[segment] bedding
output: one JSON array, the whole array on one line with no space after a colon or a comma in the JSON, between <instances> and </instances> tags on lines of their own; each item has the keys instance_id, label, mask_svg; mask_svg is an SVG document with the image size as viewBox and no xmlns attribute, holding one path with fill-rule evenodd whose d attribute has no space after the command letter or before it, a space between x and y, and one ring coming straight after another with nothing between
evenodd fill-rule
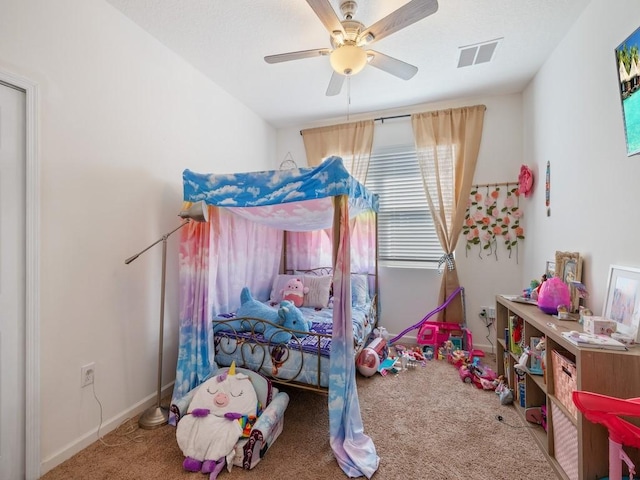
<instances>
[{"instance_id":1,"label":"bedding","mask_svg":"<svg viewBox=\"0 0 640 480\"><path fill-rule=\"evenodd\" d=\"M294 336L286 343L269 343L259 331L259 328L241 332L216 330L214 334L215 356L218 365L229 366L234 359L237 365L261 373L277 383L287 383L306 388L325 391L328 386L329 362L333 329L333 308L323 308L299 307L304 317L311 325L309 334L299 338ZM352 307L352 317L353 337L356 351L365 341L373 329L375 320L372 316L372 301ZM234 313L219 315L213 319L214 324L228 322L237 319ZM271 305L271 301L266 304Z\"/></svg>"}]
</instances>

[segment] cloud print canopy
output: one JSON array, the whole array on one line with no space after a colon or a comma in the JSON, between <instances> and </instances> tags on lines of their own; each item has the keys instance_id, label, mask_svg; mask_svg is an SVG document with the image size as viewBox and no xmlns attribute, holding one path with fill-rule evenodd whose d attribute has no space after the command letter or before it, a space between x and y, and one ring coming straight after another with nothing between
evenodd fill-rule
<instances>
[{"instance_id":1,"label":"cloud print canopy","mask_svg":"<svg viewBox=\"0 0 640 480\"><path fill-rule=\"evenodd\" d=\"M349 213L352 218L367 210L378 211L378 198L349 174L340 157L330 157L317 167L272 171L226 174L203 174L195 173L187 169L183 173L184 200L193 203L200 201L220 207L225 207L244 218L284 230L295 231L306 231L330 228L333 223L333 207L331 196L347 195L349 199Z\"/></svg>"}]
</instances>

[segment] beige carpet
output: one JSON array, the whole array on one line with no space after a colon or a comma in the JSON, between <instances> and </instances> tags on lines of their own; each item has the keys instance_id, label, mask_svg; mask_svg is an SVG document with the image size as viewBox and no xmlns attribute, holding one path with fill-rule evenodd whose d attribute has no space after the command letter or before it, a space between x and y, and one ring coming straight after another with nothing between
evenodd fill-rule
<instances>
[{"instance_id":1,"label":"beige carpet","mask_svg":"<svg viewBox=\"0 0 640 480\"><path fill-rule=\"evenodd\" d=\"M426 479L449 480L547 480L557 478L527 430L527 424L521 421L512 407L501 406L496 393L481 390L460 381L457 371L452 365L442 361L430 361L426 366L383 377L377 374L370 378L358 377L358 390L365 431L374 441L380 460L379 469L372 478L400 480ZM218 479L237 479L268 480L279 479L316 480L347 478L337 464L329 447L327 397L294 389L287 389L291 399L286 415L283 433L256 467L248 472L234 466L232 472L222 471ZM78 479L141 480L206 479L201 473L189 473L182 470L182 454L176 444L174 427L166 426L152 431L138 430L144 441L110 448L98 441L43 476L43 480ZM113 432L103 438L109 444L123 441ZM500 414L505 421L500 422L495 418Z\"/></svg>"}]
</instances>

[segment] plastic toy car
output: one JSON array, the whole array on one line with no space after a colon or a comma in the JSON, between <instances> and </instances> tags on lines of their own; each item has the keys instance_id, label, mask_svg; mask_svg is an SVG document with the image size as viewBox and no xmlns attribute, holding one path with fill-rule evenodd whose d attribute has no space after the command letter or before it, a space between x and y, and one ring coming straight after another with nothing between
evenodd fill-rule
<instances>
[{"instance_id":1,"label":"plastic toy car","mask_svg":"<svg viewBox=\"0 0 640 480\"><path fill-rule=\"evenodd\" d=\"M459 373L460 377L463 382L472 384L480 389L491 390L495 390L496 386L495 380L497 379L497 375L491 368L472 364L467 365L462 365L459 369Z\"/></svg>"}]
</instances>

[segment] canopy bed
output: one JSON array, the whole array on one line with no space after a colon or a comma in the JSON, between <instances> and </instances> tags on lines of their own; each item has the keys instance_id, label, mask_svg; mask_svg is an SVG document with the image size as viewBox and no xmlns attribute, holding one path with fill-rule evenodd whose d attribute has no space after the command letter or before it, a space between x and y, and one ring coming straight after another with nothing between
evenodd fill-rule
<instances>
[{"instance_id":1,"label":"canopy bed","mask_svg":"<svg viewBox=\"0 0 640 480\"><path fill-rule=\"evenodd\" d=\"M379 459L372 441L364 434L356 387L354 356L375 325L377 310L377 198L346 171L341 158L331 157L317 167L221 175L183 172L184 200L188 204L203 201L208 205L210 221L206 224L192 224L182 231L180 250L180 343L170 423L176 423L191 391L221 367L235 361L238 366L254 370L278 382L328 393L331 446L338 463L349 477L370 476L376 471ZM288 302L281 302L284 283L294 275L309 287L300 310L307 314L305 328L288 330L288 341L274 341L265 328L284 328L273 321L252 317L245 321L234 314L245 304L240 292L277 309L288 308Z\"/></svg>"}]
</instances>

